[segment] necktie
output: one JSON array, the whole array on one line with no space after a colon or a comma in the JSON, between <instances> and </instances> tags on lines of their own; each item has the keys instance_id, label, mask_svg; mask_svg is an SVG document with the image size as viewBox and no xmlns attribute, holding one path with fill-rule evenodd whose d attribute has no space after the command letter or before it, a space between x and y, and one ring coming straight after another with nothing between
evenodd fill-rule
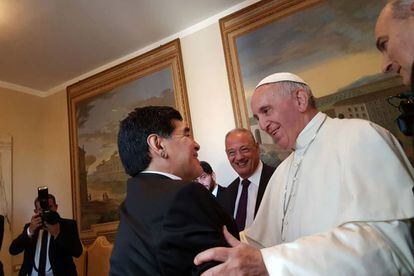
<instances>
[{"instance_id":1,"label":"necktie","mask_svg":"<svg viewBox=\"0 0 414 276\"><path fill-rule=\"evenodd\" d=\"M46 264L47 250L48 232L45 230L43 230L41 246L40 252L39 263L38 275L41 276L45 276Z\"/></svg>"},{"instance_id":2,"label":"necktie","mask_svg":"<svg viewBox=\"0 0 414 276\"><path fill-rule=\"evenodd\" d=\"M247 205L248 195L248 188L251 182L247 179L243 179L241 183L242 183L242 190L241 195L239 199L239 202L236 215L236 223L238 227L239 231L240 231L244 230L245 226L246 216Z\"/></svg>"}]
</instances>

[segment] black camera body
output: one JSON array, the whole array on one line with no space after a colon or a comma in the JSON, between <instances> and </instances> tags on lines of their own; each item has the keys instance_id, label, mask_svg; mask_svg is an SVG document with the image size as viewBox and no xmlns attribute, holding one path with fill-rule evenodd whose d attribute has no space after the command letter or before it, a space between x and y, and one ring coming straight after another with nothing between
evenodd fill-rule
<instances>
[{"instance_id":1,"label":"black camera body","mask_svg":"<svg viewBox=\"0 0 414 276\"><path fill-rule=\"evenodd\" d=\"M402 132L407 136L413 136L414 114L414 94L410 94L408 99L405 99L400 102L400 106L399 107L401 114L397 119L397 123L401 132Z\"/></svg>"},{"instance_id":2,"label":"black camera body","mask_svg":"<svg viewBox=\"0 0 414 276\"><path fill-rule=\"evenodd\" d=\"M40 216L41 217L43 226L45 225L45 222L51 225L53 225L59 222L60 217L58 213L49 209L49 198L48 187L44 186L45 187L38 187L38 198L39 204L41 209Z\"/></svg>"},{"instance_id":3,"label":"black camera body","mask_svg":"<svg viewBox=\"0 0 414 276\"><path fill-rule=\"evenodd\" d=\"M394 96L388 97L387 102L392 106L397 108L401 113L396 120L398 126L401 132L407 136L414 136L414 62L411 69L411 91L407 92L398 94ZM392 103L392 99L396 99L400 100L398 104Z\"/></svg>"}]
</instances>

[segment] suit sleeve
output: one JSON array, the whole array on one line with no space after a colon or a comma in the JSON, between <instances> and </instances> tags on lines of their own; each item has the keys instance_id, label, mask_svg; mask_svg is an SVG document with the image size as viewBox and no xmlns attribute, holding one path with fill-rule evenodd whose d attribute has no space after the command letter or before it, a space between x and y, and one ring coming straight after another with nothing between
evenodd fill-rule
<instances>
[{"instance_id":1,"label":"suit sleeve","mask_svg":"<svg viewBox=\"0 0 414 276\"><path fill-rule=\"evenodd\" d=\"M164 275L188 275L190 271L194 275L198 275L209 268L219 264L216 262L212 262L196 267L193 263L194 257L200 252L209 248L216 247L229 247L222 233L223 225L226 225L230 232L238 238L238 233L237 228L232 218L226 214L216 201L214 197L203 187L196 182L186 186L179 191L175 197L169 210L166 215L161 232L157 255L160 266Z\"/></svg>"},{"instance_id":2,"label":"suit sleeve","mask_svg":"<svg viewBox=\"0 0 414 276\"><path fill-rule=\"evenodd\" d=\"M55 240L55 244L56 250L62 251L65 255L69 255L77 258L81 256L83 249L79 237L76 221L72 220L65 220L60 222L60 232Z\"/></svg>"},{"instance_id":3,"label":"suit sleeve","mask_svg":"<svg viewBox=\"0 0 414 276\"><path fill-rule=\"evenodd\" d=\"M29 237L27 234L27 229L29 226L29 224L26 224L22 232L17 238L13 240L9 247L9 252L11 255L15 255L19 254L31 246L33 242L35 242L33 238Z\"/></svg>"}]
</instances>

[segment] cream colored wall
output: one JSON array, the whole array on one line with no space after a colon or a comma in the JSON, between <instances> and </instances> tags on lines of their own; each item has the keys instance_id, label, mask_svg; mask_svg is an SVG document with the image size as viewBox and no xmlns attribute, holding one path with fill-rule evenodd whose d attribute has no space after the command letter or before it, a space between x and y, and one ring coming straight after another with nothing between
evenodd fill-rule
<instances>
[{"instance_id":1,"label":"cream colored wall","mask_svg":"<svg viewBox=\"0 0 414 276\"><path fill-rule=\"evenodd\" d=\"M66 217L72 217L69 156L66 98L65 92L58 93L47 98L43 98L0 88L0 133L6 133L11 135L13 139L12 161L13 165L13 203L12 234L14 238L22 232L23 225L29 221L33 212L33 201L37 194L37 187L43 185L49 186L49 190L57 197L60 213ZM22 260L22 254L12 258L13 264L20 264ZM8 250L9 241L5 242L1 250Z\"/></svg>"},{"instance_id":2,"label":"cream colored wall","mask_svg":"<svg viewBox=\"0 0 414 276\"><path fill-rule=\"evenodd\" d=\"M42 154L43 150L43 105L44 99L34 96L3 89L0 89L0 132L10 134L13 140L13 150L12 154L13 170L13 229L15 233L30 217L33 211L33 200L36 195L36 187L43 182L43 175L41 165L43 162Z\"/></svg>"},{"instance_id":3,"label":"cream colored wall","mask_svg":"<svg viewBox=\"0 0 414 276\"><path fill-rule=\"evenodd\" d=\"M58 202L58 211L63 217L72 218L72 199L71 186L70 163L69 133L66 91L62 91L44 99L44 105L45 111L44 115L43 148L44 148L43 155L43 174L44 184L49 187L49 191L55 195Z\"/></svg>"},{"instance_id":4,"label":"cream colored wall","mask_svg":"<svg viewBox=\"0 0 414 276\"><path fill-rule=\"evenodd\" d=\"M234 179L236 175L229 164L224 149L224 138L226 133L235 127L235 123L233 113L223 49L221 39L219 24L217 23L181 39L181 43L184 67L192 122L194 134L195 138L201 147L199 154L199 159L208 161L212 166L216 173L218 183L226 186Z\"/></svg>"},{"instance_id":5,"label":"cream colored wall","mask_svg":"<svg viewBox=\"0 0 414 276\"><path fill-rule=\"evenodd\" d=\"M42 103L44 100L38 97L3 89L0 89L0 132L10 134L13 140L12 159L13 212L12 221L12 236L15 237L22 229L22 225L29 220L33 211L33 200L36 193L36 187L43 181L41 168L38 166L43 162L42 155L42 126L43 122L42 113ZM5 240L1 251L8 250L10 241ZM21 263L22 256L12 258L12 263ZM7 267L7 263L5 263L5 270L10 271Z\"/></svg>"}]
</instances>

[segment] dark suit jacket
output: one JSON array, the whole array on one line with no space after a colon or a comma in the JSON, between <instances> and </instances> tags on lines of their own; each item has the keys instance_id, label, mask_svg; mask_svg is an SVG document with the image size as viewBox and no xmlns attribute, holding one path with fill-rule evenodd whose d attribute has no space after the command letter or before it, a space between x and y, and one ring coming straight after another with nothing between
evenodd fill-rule
<instances>
[{"instance_id":1,"label":"dark suit jacket","mask_svg":"<svg viewBox=\"0 0 414 276\"><path fill-rule=\"evenodd\" d=\"M220 194L226 190L226 187L220 186L222 185L217 184L217 187L216 198L219 197L219 193Z\"/></svg>"},{"instance_id":2,"label":"dark suit jacket","mask_svg":"<svg viewBox=\"0 0 414 276\"><path fill-rule=\"evenodd\" d=\"M130 276L137 275L186 275L197 274L217 264L216 261L197 268L193 263L194 257L200 252L211 247L222 246L228 246L222 233L223 225L226 225L228 229L234 236L238 237L237 227L233 220L219 205L212 194L199 183L175 180L158 174L143 173L128 180L127 191L127 197L121 207L121 219L111 258L110 275Z\"/></svg>"},{"instance_id":3,"label":"dark suit jacket","mask_svg":"<svg viewBox=\"0 0 414 276\"><path fill-rule=\"evenodd\" d=\"M229 215L233 216L234 214L235 207L238 191L240 181L238 176L227 188L222 189L217 195L217 199L218 201L226 211ZM255 208L254 215L256 215L269 180L275 170L275 168L267 165L263 163L263 167L260 179L259 187L256 202Z\"/></svg>"},{"instance_id":4,"label":"dark suit jacket","mask_svg":"<svg viewBox=\"0 0 414 276\"><path fill-rule=\"evenodd\" d=\"M49 259L53 272L54 276L70 276L77 275L76 268L72 257L79 257L82 253L82 245L79 239L79 236L76 221L62 218L59 220L60 226L60 232L56 239L51 236L49 247ZM24 259L19 274L19 276L27 275L31 273L34 263L34 259L39 230L38 232L37 230L31 239L27 234L27 228L29 227L29 223L24 226L23 232L10 244L9 251L11 255L16 255L24 251Z\"/></svg>"}]
</instances>

